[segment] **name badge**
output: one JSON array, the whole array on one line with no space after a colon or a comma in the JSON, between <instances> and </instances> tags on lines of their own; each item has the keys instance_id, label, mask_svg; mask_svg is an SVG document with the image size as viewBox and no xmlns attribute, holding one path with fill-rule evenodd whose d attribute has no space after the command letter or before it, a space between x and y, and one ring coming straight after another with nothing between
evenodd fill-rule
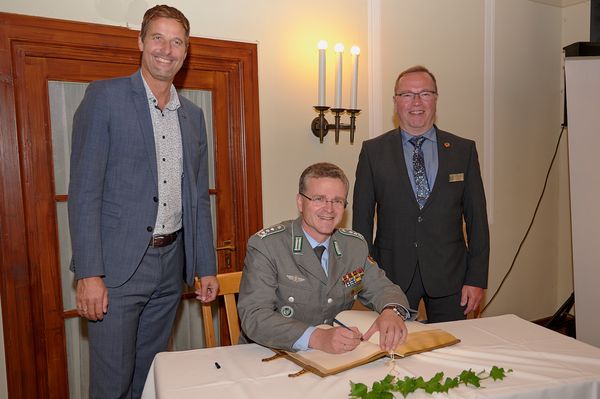
<instances>
[{"instance_id":1,"label":"name badge","mask_svg":"<svg viewBox=\"0 0 600 399\"><path fill-rule=\"evenodd\" d=\"M449 174L449 181L450 183L464 181L464 173L459 173L455 174Z\"/></svg>"}]
</instances>

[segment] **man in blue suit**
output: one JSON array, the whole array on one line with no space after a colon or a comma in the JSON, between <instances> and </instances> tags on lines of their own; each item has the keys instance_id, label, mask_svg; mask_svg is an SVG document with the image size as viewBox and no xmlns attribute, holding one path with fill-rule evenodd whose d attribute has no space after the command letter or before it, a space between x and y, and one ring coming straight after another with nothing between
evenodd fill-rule
<instances>
[{"instance_id":1,"label":"man in blue suit","mask_svg":"<svg viewBox=\"0 0 600 399\"><path fill-rule=\"evenodd\" d=\"M416 309L422 297L425 304L428 320L434 322L462 319L478 308L487 284L489 257L489 236L484 188L482 182L475 143L439 129L434 125L438 92L434 75L422 66L416 66L401 73L395 82L394 103L399 122L398 128L363 143L356 172L353 205L353 229L363 234L369 244L370 252L392 281L402 288L408 298L411 307ZM373 240L375 210L377 214L376 236ZM464 219L466 239L462 229Z\"/></svg>"},{"instance_id":2,"label":"man in blue suit","mask_svg":"<svg viewBox=\"0 0 600 399\"><path fill-rule=\"evenodd\" d=\"M189 21L178 9L163 5L153 7L145 13L138 42L141 53L141 70L128 77L95 82L90 85L74 117L68 206L73 252L72 264L77 286L76 302L79 314L88 320L90 355L90 398L140 398L149 367L156 353L166 350L182 288L182 276L190 286L196 274L201 276L202 289L195 291L199 300L206 302L214 300L218 290L208 191L208 166L206 129L202 111L188 100L178 96L172 82L185 60L189 38Z\"/></svg>"}]
</instances>

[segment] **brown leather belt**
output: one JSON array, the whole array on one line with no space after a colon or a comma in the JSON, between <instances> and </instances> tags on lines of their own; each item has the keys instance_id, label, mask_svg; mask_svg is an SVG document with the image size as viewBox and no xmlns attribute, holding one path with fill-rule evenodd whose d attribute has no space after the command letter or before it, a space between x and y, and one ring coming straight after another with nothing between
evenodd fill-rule
<instances>
[{"instance_id":1,"label":"brown leather belt","mask_svg":"<svg viewBox=\"0 0 600 399\"><path fill-rule=\"evenodd\" d=\"M177 236L177 232L172 233L163 235L156 235L152 236L149 243L149 247L156 248L163 247L172 244L175 240Z\"/></svg>"}]
</instances>

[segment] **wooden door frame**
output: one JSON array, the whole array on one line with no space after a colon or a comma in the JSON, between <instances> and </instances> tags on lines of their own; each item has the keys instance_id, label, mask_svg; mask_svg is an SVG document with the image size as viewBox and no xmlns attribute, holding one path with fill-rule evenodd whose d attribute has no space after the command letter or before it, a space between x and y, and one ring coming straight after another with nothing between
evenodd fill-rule
<instances>
[{"instance_id":1,"label":"wooden door frame","mask_svg":"<svg viewBox=\"0 0 600 399\"><path fill-rule=\"evenodd\" d=\"M25 131L29 118L44 118L49 121L49 115L29 114L27 103L17 103L18 94L27 84L22 77L23 64L41 48L46 46L58 49L57 57L75 59L92 50L106 59L113 53L133 64L139 64L138 32L125 28L4 13L0 13L0 143L0 297L2 309L8 392L10 398L63 398L69 395L66 368L65 335L58 259L49 259L50 255L58 253L56 232L48 232L49 237L41 243L26 226L33 226L31 207L36 188L54 183L35 179L34 166L41 149L32 149ZM257 49L255 44L192 37L184 69L226 72L229 94L228 109L214 112L225 112L229 122L230 148L216 148L215 151L229 151L233 162L229 178L234 187L239 188L234 195L234 207L235 233L238 243L233 270L241 270L247 237L262 227L262 212L258 98ZM36 206L41 205L56 225L54 198L35 198ZM51 151L51 143L47 143L46 151ZM101 38L110 37L110 44Z\"/></svg>"}]
</instances>

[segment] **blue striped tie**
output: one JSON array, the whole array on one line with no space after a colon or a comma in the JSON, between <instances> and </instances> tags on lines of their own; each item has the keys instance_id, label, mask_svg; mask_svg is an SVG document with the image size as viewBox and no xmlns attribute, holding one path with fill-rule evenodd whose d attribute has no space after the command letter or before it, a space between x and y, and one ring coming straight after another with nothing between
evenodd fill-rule
<instances>
[{"instance_id":1,"label":"blue striped tie","mask_svg":"<svg viewBox=\"0 0 600 399\"><path fill-rule=\"evenodd\" d=\"M416 198L421 210L425 204L430 193L430 190L427 178L423 152L421 147L426 138L422 136L417 137L413 137L408 141L414 146L413 159L413 170L416 193Z\"/></svg>"}]
</instances>

